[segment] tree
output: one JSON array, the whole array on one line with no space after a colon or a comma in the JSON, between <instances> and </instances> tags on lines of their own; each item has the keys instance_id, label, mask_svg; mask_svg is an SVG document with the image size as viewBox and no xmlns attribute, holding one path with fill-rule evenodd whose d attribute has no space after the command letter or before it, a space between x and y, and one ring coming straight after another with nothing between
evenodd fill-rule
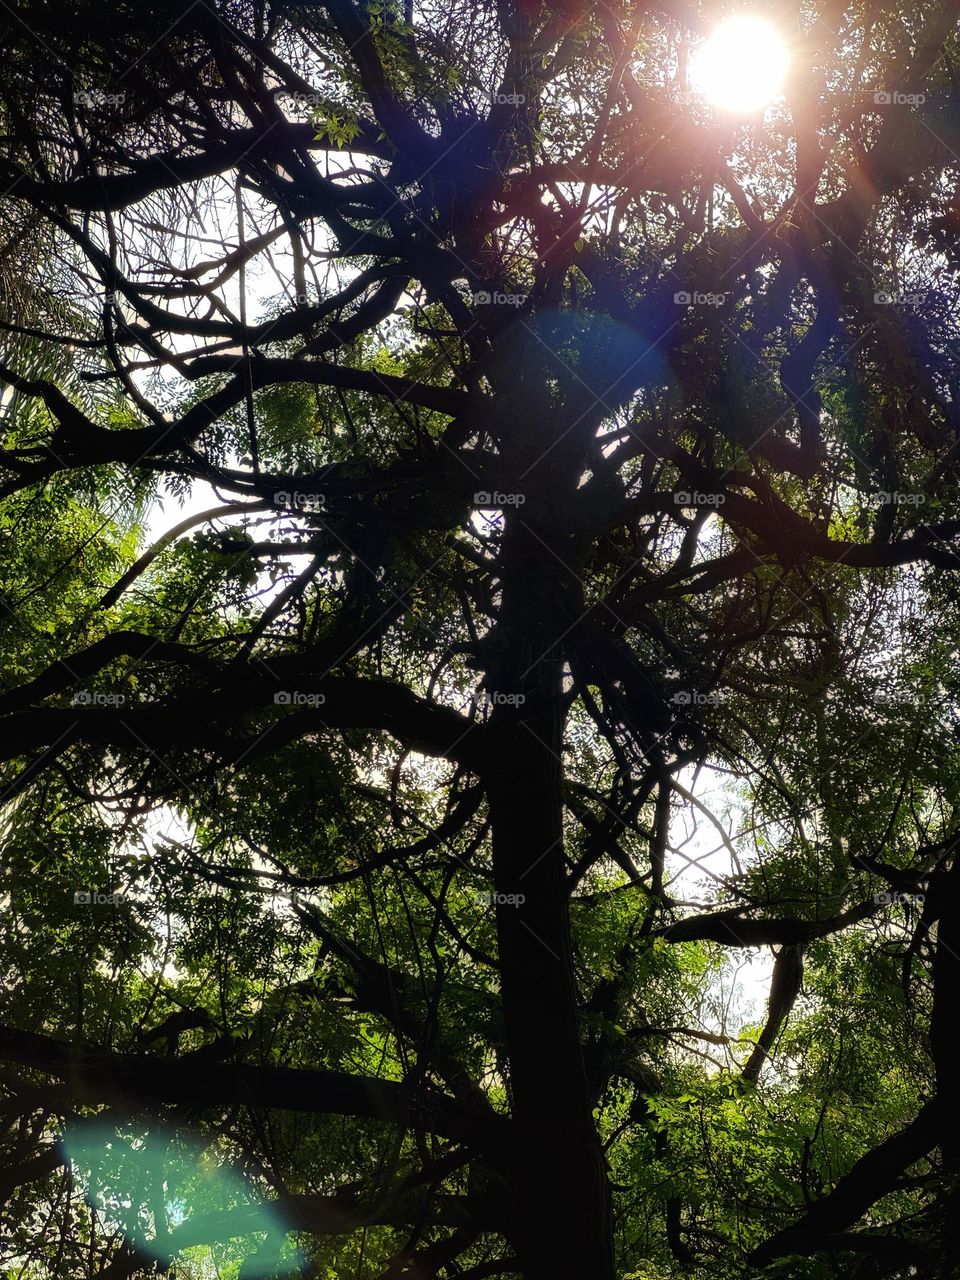
<instances>
[{"instance_id":1,"label":"tree","mask_svg":"<svg viewBox=\"0 0 960 1280\"><path fill-rule=\"evenodd\" d=\"M11 1275L140 1275L175 1258L186 1275L225 1273L546 1278L730 1274L783 1263L790 1275L954 1274L958 1129L949 1052L958 954L955 663L958 628L956 6L800 5L788 13L793 65L784 100L762 118L726 123L685 85L687 54L715 17L712 7L554 4L230 3L98 10L79 0L62 9L21 3L4 39L3 264L18 290L3 310L5 654L0 708L8 992L1 1034ZM742 1043L710 1015L730 950L774 953L766 1020ZM675 890L679 823L697 818L731 861L695 901ZM157 528L158 503L203 490L211 501ZM704 776L726 779L727 815L712 813L697 787ZM220 1191L200 1194L209 1160L222 1162Z\"/></svg>"}]
</instances>

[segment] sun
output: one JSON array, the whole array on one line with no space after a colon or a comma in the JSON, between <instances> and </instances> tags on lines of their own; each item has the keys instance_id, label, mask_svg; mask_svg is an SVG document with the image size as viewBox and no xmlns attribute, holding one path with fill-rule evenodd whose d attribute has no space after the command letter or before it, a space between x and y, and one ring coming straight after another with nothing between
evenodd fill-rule
<instances>
[{"instance_id":1,"label":"sun","mask_svg":"<svg viewBox=\"0 0 960 1280\"><path fill-rule=\"evenodd\" d=\"M774 26L758 16L742 14L727 19L717 26L705 42L692 53L689 72L691 88L714 106L731 112L748 113L762 109L780 94L787 71L788 57L784 41Z\"/></svg>"}]
</instances>

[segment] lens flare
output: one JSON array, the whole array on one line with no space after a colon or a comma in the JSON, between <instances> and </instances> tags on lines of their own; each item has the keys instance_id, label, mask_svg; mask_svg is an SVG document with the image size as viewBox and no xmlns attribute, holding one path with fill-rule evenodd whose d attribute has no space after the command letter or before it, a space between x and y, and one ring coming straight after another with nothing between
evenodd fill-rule
<instances>
[{"instance_id":1,"label":"lens flare","mask_svg":"<svg viewBox=\"0 0 960 1280\"><path fill-rule=\"evenodd\" d=\"M301 1260L285 1242L289 1228L273 1206L263 1201L240 1173L221 1161L199 1143L160 1129L145 1131L93 1120L67 1127L62 1144L84 1189L87 1202L122 1231L127 1240L141 1252L167 1268L184 1250L214 1251L220 1262L241 1263L244 1280L266 1280L291 1275Z\"/></svg>"}]
</instances>

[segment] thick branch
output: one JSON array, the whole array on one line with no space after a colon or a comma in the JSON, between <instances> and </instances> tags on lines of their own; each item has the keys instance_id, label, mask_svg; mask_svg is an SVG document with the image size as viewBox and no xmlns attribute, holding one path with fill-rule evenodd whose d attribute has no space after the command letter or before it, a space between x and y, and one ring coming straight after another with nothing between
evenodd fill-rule
<instances>
[{"instance_id":1,"label":"thick branch","mask_svg":"<svg viewBox=\"0 0 960 1280\"><path fill-rule=\"evenodd\" d=\"M429 1089L333 1071L215 1063L135 1055L120 1055L4 1026L0 1026L0 1058L42 1071L66 1081L77 1098L86 1103L144 1103L212 1108L235 1105L382 1120L402 1127L436 1133L471 1145L486 1152L503 1152L509 1143L510 1123L475 1113L469 1106Z\"/></svg>"},{"instance_id":2,"label":"thick branch","mask_svg":"<svg viewBox=\"0 0 960 1280\"><path fill-rule=\"evenodd\" d=\"M939 1136L940 1108L932 1102L925 1105L912 1123L863 1156L827 1196L817 1202L795 1223L779 1232L754 1250L749 1260L754 1266L765 1266L779 1258L790 1255L808 1255L826 1246L829 1237L854 1223L878 1200L893 1190L898 1175L925 1155L936 1145Z\"/></svg>"}]
</instances>

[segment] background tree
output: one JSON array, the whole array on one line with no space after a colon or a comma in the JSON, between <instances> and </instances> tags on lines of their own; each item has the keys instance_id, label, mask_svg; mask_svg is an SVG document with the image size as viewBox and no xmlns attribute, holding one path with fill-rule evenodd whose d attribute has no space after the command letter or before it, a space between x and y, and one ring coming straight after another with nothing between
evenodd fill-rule
<instances>
[{"instance_id":1,"label":"background tree","mask_svg":"<svg viewBox=\"0 0 960 1280\"><path fill-rule=\"evenodd\" d=\"M765 115L731 122L688 91L685 67L720 7L545 4L245 3L100 7L13 5L3 47L3 538L4 1013L0 1035L7 1274L131 1277L175 1265L179 1274L542 1278L777 1273L793 1276L955 1275L959 1130L950 1055L960 941L956 859L957 445L957 16L955 4L770 5L791 49L788 91ZM722 999L733 953L773 955L763 1024L744 1029Z\"/></svg>"}]
</instances>

